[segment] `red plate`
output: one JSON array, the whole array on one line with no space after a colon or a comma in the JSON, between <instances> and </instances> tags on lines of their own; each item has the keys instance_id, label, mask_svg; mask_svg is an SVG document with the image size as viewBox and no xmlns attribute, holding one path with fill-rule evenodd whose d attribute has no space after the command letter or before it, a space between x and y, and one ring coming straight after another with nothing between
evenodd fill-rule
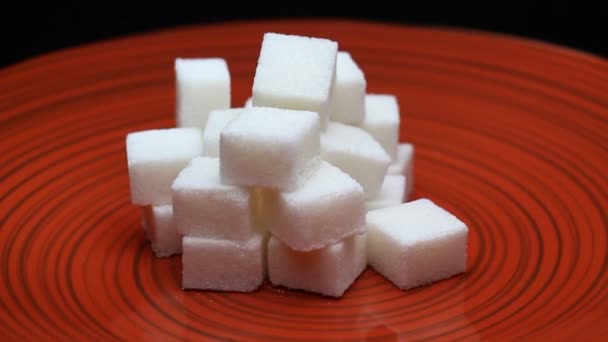
<instances>
[{"instance_id":1,"label":"red plate","mask_svg":"<svg viewBox=\"0 0 608 342\"><path fill-rule=\"evenodd\" d=\"M228 24L185 28L97 43L36 58L0 71L0 333L3 339L58 340L148 340L216 338L239 339L307 339L422 338L520 340L525 339L602 340L608 333L608 62L599 58L545 44L483 33L337 21L281 21ZM234 106L239 106L249 95L262 36L267 30L332 38L353 55L367 75L369 92L397 94L404 115L400 139L416 144L415 197L429 197L464 220L470 227L468 273L416 290L400 291L368 268L341 300L265 286L253 294L182 291L180 258L156 259L143 239L138 208L130 204L124 141L127 132L174 125L174 57L225 56L232 74Z\"/></svg>"}]
</instances>

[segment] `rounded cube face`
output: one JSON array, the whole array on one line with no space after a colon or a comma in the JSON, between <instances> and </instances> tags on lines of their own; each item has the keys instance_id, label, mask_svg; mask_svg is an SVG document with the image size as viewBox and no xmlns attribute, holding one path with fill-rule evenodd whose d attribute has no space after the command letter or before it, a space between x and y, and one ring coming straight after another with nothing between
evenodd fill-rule
<instances>
[{"instance_id":1,"label":"rounded cube face","mask_svg":"<svg viewBox=\"0 0 608 342\"><path fill-rule=\"evenodd\" d=\"M222 180L227 183L238 185L266 187L284 189L297 182L298 170L298 161L295 156L299 147L294 141L289 140L281 141L272 137L251 135L247 137L233 136L226 133L221 141L221 152L222 159L221 168Z\"/></svg>"},{"instance_id":2,"label":"rounded cube face","mask_svg":"<svg viewBox=\"0 0 608 342\"><path fill-rule=\"evenodd\" d=\"M366 199L371 199L375 197L380 189L385 175L390 162L390 158L383 149L378 142L375 141L371 135L360 128L337 123L330 123L326 132L321 135L321 150L322 158L327 161L336 166L356 180L364 189Z\"/></svg>"},{"instance_id":3,"label":"rounded cube face","mask_svg":"<svg viewBox=\"0 0 608 342\"><path fill-rule=\"evenodd\" d=\"M468 234L468 230L465 224L454 216L427 199L418 200L387 208L370 211L367 215L367 245L368 261L371 266L401 289L407 289L440 280L465 271L466 265L466 249Z\"/></svg>"},{"instance_id":4,"label":"rounded cube face","mask_svg":"<svg viewBox=\"0 0 608 342\"><path fill-rule=\"evenodd\" d=\"M230 74L225 60L218 58L193 58L189 59L177 58L175 62L176 88L176 120L178 127L196 127L204 130L210 111L217 109L226 109L230 107Z\"/></svg>"},{"instance_id":5,"label":"rounded cube face","mask_svg":"<svg viewBox=\"0 0 608 342\"><path fill-rule=\"evenodd\" d=\"M173 214L172 205L161 205L157 206L149 206L145 208L146 226L146 234L150 241L151 246L157 257L165 257L177 254L181 254L181 236L177 231L173 219Z\"/></svg>"},{"instance_id":6,"label":"rounded cube face","mask_svg":"<svg viewBox=\"0 0 608 342\"><path fill-rule=\"evenodd\" d=\"M366 115L361 127L371 134L382 146L390 156L392 160L396 159L397 147L399 139L400 114L397 99L394 95L374 94L368 94L365 98L365 107Z\"/></svg>"},{"instance_id":7,"label":"rounded cube face","mask_svg":"<svg viewBox=\"0 0 608 342\"><path fill-rule=\"evenodd\" d=\"M365 117L365 104L366 82L363 72L353 60L349 53L345 52L339 52L337 56L336 71L336 80L334 86L332 97L332 108L331 119L334 121L352 125L358 125L362 123Z\"/></svg>"},{"instance_id":8,"label":"rounded cube face","mask_svg":"<svg viewBox=\"0 0 608 342\"><path fill-rule=\"evenodd\" d=\"M318 113L320 120L320 126L325 130L329 117L331 107L333 88L335 80L336 68L337 43L326 39L312 38L299 36L270 33L265 33L252 89L253 95L252 102L254 106L262 106L312 111Z\"/></svg>"},{"instance_id":9,"label":"rounded cube face","mask_svg":"<svg viewBox=\"0 0 608 342\"><path fill-rule=\"evenodd\" d=\"M345 292L366 267L365 238L364 234L352 236L337 243L329 245L323 248L307 252L295 251L275 237L271 237L268 246L268 274L271 284L318 293L329 296L338 297L342 296Z\"/></svg>"},{"instance_id":10,"label":"rounded cube face","mask_svg":"<svg viewBox=\"0 0 608 342\"><path fill-rule=\"evenodd\" d=\"M254 229L252 221L250 192L242 187L221 184L219 174L219 162L218 158L200 157L193 159L190 163L178 176L172 184L173 196L174 220L180 234L211 238L236 240L240 241L249 238Z\"/></svg>"},{"instance_id":11,"label":"rounded cube face","mask_svg":"<svg viewBox=\"0 0 608 342\"><path fill-rule=\"evenodd\" d=\"M318 165L319 147L319 120L316 113L310 112L261 107L244 108L242 113L223 129L220 135L220 169L222 182L228 184L263 187L284 190L290 190L296 188L303 179Z\"/></svg>"},{"instance_id":12,"label":"rounded cube face","mask_svg":"<svg viewBox=\"0 0 608 342\"><path fill-rule=\"evenodd\" d=\"M132 203L138 205L158 205L171 203L171 184L178 174L188 163L192 159L202 153L202 141L200 129L192 128L174 128L168 129L151 130L131 133L127 136L126 145Z\"/></svg>"},{"instance_id":13,"label":"rounded cube face","mask_svg":"<svg viewBox=\"0 0 608 342\"><path fill-rule=\"evenodd\" d=\"M467 235L465 230L456 232L431 239L404 248L399 260L407 260L406 267L400 275L403 288L411 288L431 283L464 272L466 268L466 249Z\"/></svg>"},{"instance_id":14,"label":"rounded cube face","mask_svg":"<svg viewBox=\"0 0 608 342\"><path fill-rule=\"evenodd\" d=\"M186 289L202 289L226 291L249 292L256 290L263 282L265 274L265 266L264 254L266 240L262 234L253 234L249 239L242 243L234 241L211 239L187 236L183 238L183 252L182 261L183 265L182 280L182 286Z\"/></svg>"},{"instance_id":15,"label":"rounded cube face","mask_svg":"<svg viewBox=\"0 0 608 342\"><path fill-rule=\"evenodd\" d=\"M324 247L352 235L362 233L364 229L365 219L365 208L362 188L350 177L329 163L323 162L319 169L298 189L292 192L275 193L267 197L265 204L269 230L291 248L301 251L308 251Z\"/></svg>"},{"instance_id":16,"label":"rounded cube face","mask_svg":"<svg viewBox=\"0 0 608 342\"><path fill-rule=\"evenodd\" d=\"M249 192L245 189L204 189L193 191L174 191L174 205L176 209L175 218L176 225L181 234L195 236L240 241L248 238L255 229L251 213Z\"/></svg>"}]
</instances>

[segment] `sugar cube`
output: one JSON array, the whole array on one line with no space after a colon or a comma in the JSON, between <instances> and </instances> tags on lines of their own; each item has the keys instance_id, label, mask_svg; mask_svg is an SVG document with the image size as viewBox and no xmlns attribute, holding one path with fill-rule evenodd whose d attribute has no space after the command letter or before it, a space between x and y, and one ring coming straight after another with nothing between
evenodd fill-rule
<instances>
[{"instance_id":1,"label":"sugar cube","mask_svg":"<svg viewBox=\"0 0 608 342\"><path fill-rule=\"evenodd\" d=\"M178 127L196 127L204 129L209 113L215 109L226 109L230 107L231 98L230 87L230 76L227 64L224 59L218 58L176 58L175 63L176 87L176 122Z\"/></svg>"},{"instance_id":2,"label":"sugar cube","mask_svg":"<svg viewBox=\"0 0 608 342\"><path fill-rule=\"evenodd\" d=\"M170 129L147 130L127 134L126 142L131 198L132 203L138 205L158 205L171 203L171 185L176 176L187 164L193 158L202 154L202 145L201 130L196 128L174 128Z\"/></svg>"},{"instance_id":3,"label":"sugar cube","mask_svg":"<svg viewBox=\"0 0 608 342\"><path fill-rule=\"evenodd\" d=\"M220 182L218 158L199 157L192 160L188 166L178 175L172 186L175 223L179 232L183 235L188 235L219 239L244 240L249 239L251 235L256 229L253 223L251 208L251 202L249 190L239 186L225 185Z\"/></svg>"},{"instance_id":4,"label":"sugar cube","mask_svg":"<svg viewBox=\"0 0 608 342\"><path fill-rule=\"evenodd\" d=\"M271 283L276 286L280 285L288 288L304 290L334 297L341 297L366 267L365 234L354 235L335 244L329 245L323 248L307 252L295 251L275 237L271 237L268 246L268 274Z\"/></svg>"},{"instance_id":5,"label":"sugar cube","mask_svg":"<svg viewBox=\"0 0 608 342\"><path fill-rule=\"evenodd\" d=\"M399 139L399 134L400 116L398 103L396 97L392 95L380 94L369 94L365 96L365 117L361 127L371 134L382 146L389 155L393 161L396 157L397 147Z\"/></svg>"},{"instance_id":6,"label":"sugar cube","mask_svg":"<svg viewBox=\"0 0 608 342\"><path fill-rule=\"evenodd\" d=\"M149 206L145 207L145 224L147 237L150 241L151 246L157 257L165 257L176 254L181 254L182 246L182 239L181 234L178 233L173 221L173 214L172 205L163 205Z\"/></svg>"},{"instance_id":7,"label":"sugar cube","mask_svg":"<svg viewBox=\"0 0 608 342\"><path fill-rule=\"evenodd\" d=\"M333 92L333 109L331 115L331 120L347 124L357 125L363 123L365 112L366 80L362 71L352 58L348 52L339 51L337 56L336 69L336 79Z\"/></svg>"},{"instance_id":8,"label":"sugar cube","mask_svg":"<svg viewBox=\"0 0 608 342\"><path fill-rule=\"evenodd\" d=\"M333 86L335 81L335 69L338 43L325 39L270 33L264 35L253 84L253 98L252 102L254 106L264 106L316 112L320 117L320 123L322 130L326 127L331 110Z\"/></svg>"},{"instance_id":9,"label":"sugar cube","mask_svg":"<svg viewBox=\"0 0 608 342\"><path fill-rule=\"evenodd\" d=\"M405 194L406 178L401 175L397 175L387 174L382 184L380 191L376 197L365 204L367 212L368 211L401 204L405 199Z\"/></svg>"},{"instance_id":10,"label":"sugar cube","mask_svg":"<svg viewBox=\"0 0 608 342\"><path fill-rule=\"evenodd\" d=\"M403 143L398 145L397 150L397 157L389 167L387 171L388 174L403 174L406 178L406 189L405 194L407 199L413 190L414 186L414 145L410 143Z\"/></svg>"},{"instance_id":11,"label":"sugar cube","mask_svg":"<svg viewBox=\"0 0 608 342\"><path fill-rule=\"evenodd\" d=\"M245 292L255 291L265 279L265 238L263 234L258 233L253 235L247 240L240 242L228 240L222 240L188 236L183 236L182 275L182 285L184 289L194 289Z\"/></svg>"},{"instance_id":12,"label":"sugar cube","mask_svg":"<svg viewBox=\"0 0 608 342\"><path fill-rule=\"evenodd\" d=\"M308 251L321 248L354 234L362 234L365 230L365 220L364 195L361 186L349 176L337 168L326 162L322 162L321 166L297 189L291 192L275 192L268 195L264 202L269 231L292 249L303 251Z\"/></svg>"},{"instance_id":13,"label":"sugar cube","mask_svg":"<svg viewBox=\"0 0 608 342\"><path fill-rule=\"evenodd\" d=\"M319 161L319 119L316 113L312 112L263 107L250 107L245 109L223 129L220 135L220 169L222 182L229 184L264 187L286 190L293 189L318 167Z\"/></svg>"},{"instance_id":14,"label":"sugar cube","mask_svg":"<svg viewBox=\"0 0 608 342\"><path fill-rule=\"evenodd\" d=\"M210 113L203 135L203 155L211 157L219 157L219 143L221 130L231 122L235 118L239 115L243 108L234 108L232 109L214 110Z\"/></svg>"},{"instance_id":15,"label":"sugar cube","mask_svg":"<svg viewBox=\"0 0 608 342\"><path fill-rule=\"evenodd\" d=\"M377 141L368 133L362 129L357 127L331 122L328 126L328 130L321 135L321 154L323 159L336 166L356 180L364 189L366 199L373 199L377 194L381 186L389 164L391 159Z\"/></svg>"},{"instance_id":16,"label":"sugar cube","mask_svg":"<svg viewBox=\"0 0 608 342\"><path fill-rule=\"evenodd\" d=\"M377 271L401 289L408 289L443 279L464 272L466 267L468 227L463 222L428 199L422 199L395 206L371 211L367 213L367 256L369 264Z\"/></svg>"}]
</instances>

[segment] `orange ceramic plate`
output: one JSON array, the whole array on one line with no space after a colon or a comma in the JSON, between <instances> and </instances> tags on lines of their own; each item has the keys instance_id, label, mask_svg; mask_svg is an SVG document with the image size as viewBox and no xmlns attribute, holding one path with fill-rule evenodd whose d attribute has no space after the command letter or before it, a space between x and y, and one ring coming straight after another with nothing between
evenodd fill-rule
<instances>
[{"instance_id":1,"label":"orange ceramic plate","mask_svg":"<svg viewBox=\"0 0 608 342\"><path fill-rule=\"evenodd\" d=\"M35 58L0 71L0 334L3 340L68 340L272 339L475 339L516 340L526 339L599 340L608 336L608 63L602 59L553 46L483 33L338 21L279 21L239 23L184 28L98 43ZM182 291L180 258L156 259L144 240L138 208L130 204L124 141L127 132L174 125L174 57L225 56L232 74L234 106L241 105L249 95L263 32L267 30L332 38L353 55L366 73L369 92L397 94L403 117L400 139L416 144L415 197L430 197L465 221L470 229L467 273L414 291L399 291L369 267L341 300L266 286L252 294Z\"/></svg>"}]
</instances>

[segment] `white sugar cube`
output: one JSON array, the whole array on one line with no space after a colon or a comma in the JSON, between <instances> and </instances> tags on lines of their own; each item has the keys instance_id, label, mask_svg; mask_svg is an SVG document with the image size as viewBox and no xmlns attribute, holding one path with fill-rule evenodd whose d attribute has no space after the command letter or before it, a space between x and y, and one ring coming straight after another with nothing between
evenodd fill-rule
<instances>
[{"instance_id":1,"label":"white sugar cube","mask_svg":"<svg viewBox=\"0 0 608 342\"><path fill-rule=\"evenodd\" d=\"M387 174L385 178L379 193L374 199L367 201L365 205L367 211L378 209L401 204L405 198L405 194L406 178L401 175L395 175Z\"/></svg>"},{"instance_id":2,"label":"white sugar cube","mask_svg":"<svg viewBox=\"0 0 608 342\"><path fill-rule=\"evenodd\" d=\"M294 250L307 251L318 249L352 235L364 233L365 229L364 193L360 185L349 176L327 162L323 162L319 168L296 191L269 194L265 199L265 211L269 230L278 238Z\"/></svg>"},{"instance_id":3,"label":"white sugar cube","mask_svg":"<svg viewBox=\"0 0 608 342\"><path fill-rule=\"evenodd\" d=\"M373 199L377 194L380 189L390 161L390 157L373 137L368 133L362 129L357 127L331 122L328 126L328 130L321 135L321 150L322 158L351 176L363 187L366 199Z\"/></svg>"},{"instance_id":4,"label":"white sugar cube","mask_svg":"<svg viewBox=\"0 0 608 342\"><path fill-rule=\"evenodd\" d=\"M238 185L265 187L286 190L293 189L318 167L319 161L319 119L316 113L311 112L262 107L244 108L240 115L229 123L222 131L220 137L220 158L222 183Z\"/></svg>"},{"instance_id":5,"label":"white sugar cube","mask_svg":"<svg viewBox=\"0 0 608 342\"><path fill-rule=\"evenodd\" d=\"M265 244L266 240L263 235L258 233L252 236L247 240L240 242L188 236L183 237L183 247L182 262L183 266L182 277L182 285L184 289L218 290L223 291L250 292L255 290L263 283L265 276Z\"/></svg>"},{"instance_id":6,"label":"white sugar cube","mask_svg":"<svg viewBox=\"0 0 608 342\"><path fill-rule=\"evenodd\" d=\"M377 271L401 289L407 289L433 282L464 272L466 267L467 252L466 254L468 229L465 224L456 217L427 199L421 199L399 205L367 212L367 256L369 264Z\"/></svg>"},{"instance_id":7,"label":"white sugar cube","mask_svg":"<svg viewBox=\"0 0 608 342\"><path fill-rule=\"evenodd\" d=\"M248 108L253 106L253 101L252 97L250 97L245 101L244 106L244 108Z\"/></svg>"},{"instance_id":8,"label":"white sugar cube","mask_svg":"<svg viewBox=\"0 0 608 342\"><path fill-rule=\"evenodd\" d=\"M147 236L150 241L151 246L157 257L165 257L176 254L181 254L182 246L182 239L181 234L178 233L173 220L173 214L172 205L167 205L149 206L145 207L145 227Z\"/></svg>"},{"instance_id":9,"label":"white sugar cube","mask_svg":"<svg viewBox=\"0 0 608 342\"><path fill-rule=\"evenodd\" d=\"M204 129L209 113L215 109L226 109L230 107L231 96L230 87L230 74L225 60L220 58L176 58L175 63L176 87L176 122L178 127L196 127Z\"/></svg>"},{"instance_id":10,"label":"white sugar cube","mask_svg":"<svg viewBox=\"0 0 608 342\"><path fill-rule=\"evenodd\" d=\"M405 194L407 199L413 190L414 186L414 145L409 143L403 143L398 145L397 150L397 157L389 167L387 171L388 174L403 174L406 178L406 189Z\"/></svg>"},{"instance_id":11,"label":"white sugar cube","mask_svg":"<svg viewBox=\"0 0 608 342\"><path fill-rule=\"evenodd\" d=\"M203 135L203 155L211 157L219 157L219 142L221 130L230 122L239 115L243 108L234 108L232 109L214 110L210 113Z\"/></svg>"},{"instance_id":12,"label":"white sugar cube","mask_svg":"<svg viewBox=\"0 0 608 342\"><path fill-rule=\"evenodd\" d=\"M378 94L369 94L365 96L365 118L361 127L371 134L382 146L391 157L393 161L396 157L397 147L399 140L399 134L400 116L398 103L396 97L392 95Z\"/></svg>"},{"instance_id":13,"label":"white sugar cube","mask_svg":"<svg viewBox=\"0 0 608 342\"><path fill-rule=\"evenodd\" d=\"M336 69L336 79L333 92L333 109L331 115L331 120L347 124L357 125L363 123L365 112L366 80L362 71L352 58L348 52L339 51L337 56Z\"/></svg>"},{"instance_id":14,"label":"white sugar cube","mask_svg":"<svg viewBox=\"0 0 608 342\"><path fill-rule=\"evenodd\" d=\"M308 252L294 251L275 237L271 237L268 246L268 273L271 283L276 286L280 285L288 288L304 290L334 297L341 297L366 267L365 234L351 236L349 238L323 248Z\"/></svg>"},{"instance_id":15,"label":"white sugar cube","mask_svg":"<svg viewBox=\"0 0 608 342\"><path fill-rule=\"evenodd\" d=\"M225 185L220 182L219 169L219 162L218 158L199 157L192 160L188 166L179 174L172 185L174 216L176 226L181 235L188 235L219 239L244 240L248 239L255 230L252 218L250 192L245 188L237 186Z\"/></svg>"},{"instance_id":16,"label":"white sugar cube","mask_svg":"<svg viewBox=\"0 0 608 342\"><path fill-rule=\"evenodd\" d=\"M253 85L253 105L310 111L319 113L321 128L324 129L328 121L331 109L333 87L335 80L335 68L338 45L337 43L326 39L271 33L265 33L263 40Z\"/></svg>"},{"instance_id":17,"label":"white sugar cube","mask_svg":"<svg viewBox=\"0 0 608 342\"><path fill-rule=\"evenodd\" d=\"M190 160L202 154L202 145L201 130L196 128L174 128L170 129L149 130L131 133L127 135L126 142L131 198L132 203L138 205L158 205L171 203L171 185L176 176L187 164Z\"/></svg>"}]
</instances>

